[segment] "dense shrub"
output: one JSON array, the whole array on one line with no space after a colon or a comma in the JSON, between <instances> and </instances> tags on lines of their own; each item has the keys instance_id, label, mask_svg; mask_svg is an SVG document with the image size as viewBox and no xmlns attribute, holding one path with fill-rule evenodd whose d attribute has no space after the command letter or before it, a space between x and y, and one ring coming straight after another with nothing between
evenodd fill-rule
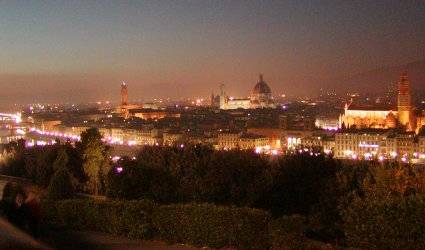
<instances>
[{"instance_id":1,"label":"dense shrub","mask_svg":"<svg viewBox=\"0 0 425 250\"><path fill-rule=\"evenodd\" d=\"M283 215L298 214L308 215L311 210L324 199L328 199L337 195L333 189L329 189L329 185L336 180L336 176L340 166L338 162L332 159L327 158L323 156L312 156L304 154L299 154L280 158L277 165L274 170L272 187L264 194L261 207L270 211L275 215L279 216Z\"/></svg>"},{"instance_id":2,"label":"dense shrub","mask_svg":"<svg viewBox=\"0 0 425 250\"><path fill-rule=\"evenodd\" d=\"M153 231L151 221L151 215L156 205L152 202L148 200L128 201L101 201L81 199L72 199L53 202L54 201L45 201L42 203L43 207L44 217L46 223L51 225L79 230L91 230L105 232L114 234L140 238L151 238Z\"/></svg>"},{"instance_id":3,"label":"dense shrub","mask_svg":"<svg viewBox=\"0 0 425 250\"><path fill-rule=\"evenodd\" d=\"M25 177L26 173L25 164L25 160L23 156L19 154L15 154L5 161L1 163L0 168L0 174L18 177Z\"/></svg>"},{"instance_id":4,"label":"dense shrub","mask_svg":"<svg viewBox=\"0 0 425 250\"><path fill-rule=\"evenodd\" d=\"M343 220L344 229L347 239L347 245L360 248L401 249L425 249L425 181L423 171L418 171L406 165L391 164L371 169L372 174L370 178L366 178L363 184L363 192L359 194L354 193L349 200L349 205L344 207L341 212Z\"/></svg>"},{"instance_id":5,"label":"dense shrub","mask_svg":"<svg viewBox=\"0 0 425 250\"><path fill-rule=\"evenodd\" d=\"M219 248L227 246L233 246L242 249L267 249L270 245L268 235L268 224L270 220L270 213L255 209L217 206L209 204L178 204L172 205L160 206L153 214L153 224L159 234L161 239L172 242L180 242L189 243L198 246L207 246L215 248Z\"/></svg>"},{"instance_id":6,"label":"dense shrub","mask_svg":"<svg viewBox=\"0 0 425 250\"><path fill-rule=\"evenodd\" d=\"M126 200L139 199L151 199L161 203L167 203L176 201L176 183L174 183L174 179L164 169L148 167L142 164L136 164L136 162L128 159L122 159L119 163L123 170L119 173L116 169L116 167L111 169L108 174L106 180L107 185L106 188L106 195L111 198L128 199Z\"/></svg>"},{"instance_id":7,"label":"dense shrub","mask_svg":"<svg viewBox=\"0 0 425 250\"><path fill-rule=\"evenodd\" d=\"M304 244L305 239L304 235L306 228L306 217L298 215L294 215L292 216L284 216L275 220L270 223L269 229L271 237L272 243L272 249L302 249Z\"/></svg>"},{"instance_id":8,"label":"dense shrub","mask_svg":"<svg viewBox=\"0 0 425 250\"><path fill-rule=\"evenodd\" d=\"M49 199L57 200L62 199L66 199L71 197L73 193L73 189L70 175L67 169L66 168L62 168L62 169L57 170L55 174L52 177L50 183L48 187L48 195Z\"/></svg>"},{"instance_id":9,"label":"dense shrub","mask_svg":"<svg viewBox=\"0 0 425 250\"><path fill-rule=\"evenodd\" d=\"M123 159L117 163L124 171L118 172L113 167L108 174L106 196L113 198L128 199L149 198L163 204L181 202L205 202L223 205L247 206L252 207L260 200L262 195L269 190L271 183L271 165L268 157L261 156L252 152L236 150L230 151L216 151L204 146L185 146L184 148L176 147L144 147L139 153L136 160Z\"/></svg>"},{"instance_id":10,"label":"dense shrub","mask_svg":"<svg viewBox=\"0 0 425 250\"><path fill-rule=\"evenodd\" d=\"M339 162L324 156L312 156L306 153L276 157L255 154L254 152L237 150L225 151L214 151L202 146L187 146L183 148L163 147L143 147L136 159L123 159L116 164L120 171L113 167L108 174L106 195L112 198L129 199L150 198L162 204L181 202L213 203L219 205L233 205L243 207L261 208L272 212L274 216L289 215L295 213L307 215L316 207L315 214L331 211L329 218L320 215L320 219L332 222L336 221L339 191L337 185L337 175L342 166Z\"/></svg>"},{"instance_id":11,"label":"dense shrub","mask_svg":"<svg viewBox=\"0 0 425 250\"><path fill-rule=\"evenodd\" d=\"M408 197L397 196L389 197L368 197L363 199L356 197L343 213L345 229L348 244L353 247L369 249L425 249L425 199L416 195Z\"/></svg>"},{"instance_id":12,"label":"dense shrub","mask_svg":"<svg viewBox=\"0 0 425 250\"><path fill-rule=\"evenodd\" d=\"M329 246L321 242L312 240L306 237L306 232L309 228L306 217L299 215L294 215L290 216L284 216L274 220L269 224L269 232L271 240L271 249L274 250L311 249L329 249Z\"/></svg>"},{"instance_id":13,"label":"dense shrub","mask_svg":"<svg viewBox=\"0 0 425 250\"><path fill-rule=\"evenodd\" d=\"M37 146L29 148L21 147L17 147L14 142L7 146L9 153L7 161L3 162L0 171L1 174L30 179L34 183L42 187L47 188L51 181L51 179L58 167L58 163L62 163L65 162L65 166L70 175L74 189L86 181L86 177L82 168L82 163L81 156L76 148L69 144L59 145ZM63 153L65 154L67 159L63 162Z\"/></svg>"}]
</instances>

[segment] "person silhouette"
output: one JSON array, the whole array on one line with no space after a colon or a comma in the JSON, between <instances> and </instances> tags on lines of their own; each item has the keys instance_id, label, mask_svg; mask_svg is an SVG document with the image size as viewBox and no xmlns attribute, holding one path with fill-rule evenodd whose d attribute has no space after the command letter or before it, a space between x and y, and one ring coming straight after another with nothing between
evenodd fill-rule
<instances>
[{"instance_id":1,"label":"person silhouette","mask_svg":"<svg viewBox=\"0 0 425 250\"><path fill-rule=\"evenodd\" d=\"M41 220L41 210L40 203L37 196L33 192L29 192L27 199L26 199L24 204L26 207L27 219L28 227L29 231L34 238L37 238L39 235L39 227Z\"/></svg>"},{"instance_id":2,"label":"person silhouette","mask_svg":"<svg viewBox=\"0 0 425 250\"><path fill-rule=\"evenodd\" d=\"M15 202L14 207L10 216L12 224L25 231L29 230L28 229L28 216L29 212L28 211L28 207L25 203L26 195L24 191L22 190L18 190L15 197Z\"/></svg>"}]
</instances>

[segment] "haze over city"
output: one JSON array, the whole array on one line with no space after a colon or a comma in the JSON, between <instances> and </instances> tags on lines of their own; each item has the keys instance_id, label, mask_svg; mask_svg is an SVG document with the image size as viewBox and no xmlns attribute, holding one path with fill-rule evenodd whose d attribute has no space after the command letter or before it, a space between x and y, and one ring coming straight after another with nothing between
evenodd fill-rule
<instances>
[{"instance_id":1,"label":"haze over city","mask_svg":"<svg viewBox=\"0 0 425 250\"><path fill-rule=\"evenodd\" d=\"M0 0L0 249L236 249L268 250L294 249L425 249L425 0L365 0L359 1L313 0L56 0Z\"/></svg>"},{"instance_id":2,"label":"haze over city","mask_svg":"<svg viewBox=\"0 0 425 250\"><path fill-rule=\"evenodd\" d=\"M177 98L202 96L207 98L212 91L218 92L220 83L226 84L227 91L236 96L247 96L261 72L275 94L299 95L314 94L321 88L337 88L344 84L342 80L372 70L418 62L422 70L425 51L425 1L0 1L0 73L0 103L65 102L78 102L104 100L119 101L119 86L123 80L129 84L130 98L146 100L157 97ZM410 74L413 88L422 84L425 76Z\"/></svg>"}]
</instances>

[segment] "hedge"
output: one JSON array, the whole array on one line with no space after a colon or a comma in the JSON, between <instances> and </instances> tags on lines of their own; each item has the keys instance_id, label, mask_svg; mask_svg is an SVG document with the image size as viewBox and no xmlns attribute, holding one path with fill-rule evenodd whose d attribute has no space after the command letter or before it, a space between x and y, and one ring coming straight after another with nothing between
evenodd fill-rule
<instances>
[{"instance_id":1,"label":"hedge","mask_svg":"<svg viewBox=\"0 0 425 250\"><path fill-rule=\"evenodd\" d=\"M234 247L240 249L323 249L323 244L309 240L303 235L306 228L306 218L298 215L286 216L272 221L269 212L257 209L220 206L205 203L201 204L192 203L167 205L159 206L148 200L124 201L78 199L56 201L43 201L42 206L45 224L77 230L90 230L143 239L161 239L171 243L185 243L197 246L207 246L213 248Z\"/></svg>"},{"instance_id":2,"label":"hedge","mask_svg":"<svg viewBox=\"0 0 425 250\"><path fill-rule=\"evenodd\" d=\"M160 206L153 213L152 223L161 239L174 243L176 242L187 243L197 246L207 246L215 248L230 247L236 247L239 249L268 249L270 246L270 241L268 235L268 224L271 218L268 212L256 209L218 206L210 204L195 204L179 204Z\"/></svg>"},{"instance_id":3,"label":"hedge","mask_svg":"<svg viewBox=\"0 0 425 250\"><path fill-rule=\"evenodd\" d=\"M149 200L125 201L108 201L81 199L71 199L53 202L49 201L43 201L42 206L45 224L79 230L90 230L104 232L113 234L145 239L152 238L153 234L153 230L151 222L151 216L152 212L157 205Z\"/></svg>"}]
</instances>

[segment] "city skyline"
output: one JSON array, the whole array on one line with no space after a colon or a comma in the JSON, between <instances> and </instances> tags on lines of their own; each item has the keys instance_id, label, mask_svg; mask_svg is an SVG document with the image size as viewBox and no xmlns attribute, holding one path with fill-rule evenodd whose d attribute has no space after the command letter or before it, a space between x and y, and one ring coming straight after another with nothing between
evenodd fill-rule
<instances>
[{"instance_id":1,"label":"city skyline","mask_svg":"<svg viewBox=\"0 0 425 250\"><path fill-rule=\"evenodd\" d=\"M425 0L374 0L352 1L320 0L53 0L0 0L0 249L346 249L425 249L425 58Z\"/></svg>"},{"instance_id":2,"label":"city skyline","mask_svg":"<svg viewBox=\"0 0 425 250\"><path fill-rule=\"evenodd\" d=\"M148 2L114 1L33 2L23 4L16 2L0 2L0 11L2 34L0 41L2 54L0 58L0 84L2 91L1 103L61 102L78 102L102 100L118 101L120 82L127 81L131 92L130 99L149 99L155 97L177 98L195 96L208 96L212 91L219 92L219 84L224 83L229 92L241 97L249 95L249 91L256 82L259 73L264 73L275 95L282 93L297 95L314 93L321 87L336 88L345 83L340 80L379 68L402 65L424 59L425 46L422 42L425 32L421 27L425 22L425 5L419 2L381 1L358 3L336 3L332 1L311 2L303 1L276 2L272 1L193 2L189 1L176 3L165 1ZM413 85L420 85L422 78L410 73Z\"/></svg>"}]
</instances>

